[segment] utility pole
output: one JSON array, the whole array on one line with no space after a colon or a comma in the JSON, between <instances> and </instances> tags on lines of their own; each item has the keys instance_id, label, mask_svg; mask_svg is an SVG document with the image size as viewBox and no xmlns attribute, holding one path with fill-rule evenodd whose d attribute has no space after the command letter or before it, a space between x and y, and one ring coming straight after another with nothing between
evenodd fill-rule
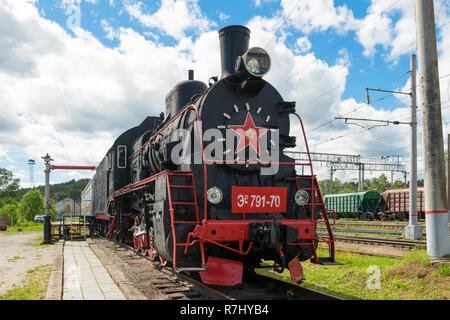
<instances>
[{"instance_id":1,"label":"utility pole","mask_svg":"<svg viewBox=\"0 0 450 320\"><path fill-rule=\"evenodd\" d=\"M50 187L49 182L50 176L50 172L52 168L51 161L53 161L48 153L43 157L45 164L45 171L44 169L45 175L45 205L44 228L44 239L42 244L51 244L51 227L49 207L49 203Z\"/></svg>"},{"instance_id":2,"label":"utility pole","mask_svg":"<svg viewBox=\"0 0 450 320\"><path fill-rule=\"evenodd\" d=\"M423 114L423 141L425 208L427 243L427 252L430 257L443 257L450 254L448 234L448 217L444 162L443 140L439 82L437 50L433 0L415 0L418 56L418 63L420 74L419 80L421 105Z\"/></svg>"},{"instance_id":3,"label":"utility pole","mask_svg":"<svg viewBox=\"0 0 450 320\"><path fill-rule=\"evenodd\" d=\"M411 93L410 97L411 103L410 109L411 115L410 147L410 170L409 203L409 221L408 226L405 227L405 237L411 240L420 239L422 236L422 228L418 226L417 201L417 121L416 110L417 106L416 101L416 55L412 54L411 57Z\"/></svg>"},{"instance_id":4,"label":"utility pole","mask_svg":"<svg viewBox=\"0 0 450 320\"><path fill-rule=\"evenodd\" d=\"M365 178L364 177L364 173L365 167L363 163L361 165L361 190L363 193L364 189L364 182Z\"/></svg>"},{"instance_id":5,"label":"utility pole","mask_svg":"<svg viewBox=\"0 0 450 320\"><path fill-rule=\"evenodd\" d=\"M329 191L328 189L330 195L331 194L333 193L333 177L334 171L333 167L330 167L330 180Z\"/></svg>"},{"instance_id":6,"label":"utility pole","mask_svg":"<svg viewBox=\"0 0 450 320\"><path fill-rule=\"evenodd\" d=\"M30 189L34 188L34 170L35 160L31 159L29 159L28 164L29 164L30 178Z\"/></svg>"}]
</instances>

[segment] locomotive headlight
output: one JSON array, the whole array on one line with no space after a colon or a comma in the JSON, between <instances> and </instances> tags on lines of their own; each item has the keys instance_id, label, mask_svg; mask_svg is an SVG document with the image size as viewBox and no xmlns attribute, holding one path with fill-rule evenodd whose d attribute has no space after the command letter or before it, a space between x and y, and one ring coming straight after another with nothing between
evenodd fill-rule
<instances>
[{"instance_id":1,"label":"locomotive headlight","mask_svg":"<svg viewBox=\"0 0 450 320\"><path fill-rule=\"evenodd\" d=\"M298 190L295 194L295 201L298 205L303 206L308 202L309 198L309 194L304 190Z\"/></svg>"},{"instance_id":2,"label":"locomotive headlight","mask_svg":"<svg viewBox=\"0 0 450 320\"><path fill-rule=\"evenodd\" d=\"M266 51L262 48L258 47L251 48L240 57L239 56L236 62L236 71L242 71L245 69L251 76L259 78L264 76L270 70L271 62L270 57Z\"/></svg>"},{"instance_id":3,"label":"locomotive headlight","mask_svg":"<svg viewBox=\"0 0 450 320\"><path fill-rule=\"evenodd\" d=\"M213 187L207 190L207 199L210 203L215 205L221 202L223 198L223 194L221 190L217 187Z\"/></svg>"}]
</instances>

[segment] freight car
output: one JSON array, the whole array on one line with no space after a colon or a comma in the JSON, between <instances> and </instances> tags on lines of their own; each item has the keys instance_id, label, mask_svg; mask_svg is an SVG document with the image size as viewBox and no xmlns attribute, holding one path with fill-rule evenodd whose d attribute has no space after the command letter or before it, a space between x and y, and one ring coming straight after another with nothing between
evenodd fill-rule
<instances>
[{"instance_id":1,"label":"freight car","mask_svg":"<svg viewBox=\"0 0 450 320\"><path fill-rule=\"evenodd\" d=\"M164 264L170 263L176 271L198 274L204 283L231 286L241 283L244 271L259 266L262 259L275 261L274 268L280 272L287 266L295 282L301 279L301 262L311 258L314 263L334 263L334 240L328 223L328 237L321 239L316 233L316 219L322 216L327 220L327 214L313 170L311 161L299 163L284 154L283 149L297 147L297 137L290 135L290 118L298 122L303 133L300 142L309 150L301 118L295 111L295 102L285 101L274 87L262 78L270 71L271 59L267 52L259 47L249 48L250 29L242 26L228 26L219 31L222 71L221 77L212 77L208 85L193 79L193 72L189 72L189 80L181 81L165 96L166 113L148 117L138 126L130 129L118 137L98 166L92 182L82 198L87 200L92 199L96 230L106 236L134 245L135 249ZM330 257L318 259L316 251L319 240L329 245ZM306 174L297 174L298 165Z\"/></svg>"},{"instance_id":2,"label":"freight car","mask_svg":"<svg viewBox=\"0 0 450 320\"><path fill-rule=\"evenodd\" d=\"M382 193L383 203L384 201L383 214L385 220L399 219L401 220L408 219L409 215L409 189L392 189L386 191ZM419 220L425 218L425 209L424 188L417 188L417 212Z\"/></svg>"},{"instance_id":3,"label":"freight car","mask_svg":"<svg viewBox=\"0 0 450 320\"><path fill-rule=\"evenodd\" d=\"M327 209L336 211L336 217L341 218L350 218L369 219L371 220L379 218L381 195L375 191L368 191L364 192L360 192L327 195L323 197Z\"/></svg>"}]
</instances>

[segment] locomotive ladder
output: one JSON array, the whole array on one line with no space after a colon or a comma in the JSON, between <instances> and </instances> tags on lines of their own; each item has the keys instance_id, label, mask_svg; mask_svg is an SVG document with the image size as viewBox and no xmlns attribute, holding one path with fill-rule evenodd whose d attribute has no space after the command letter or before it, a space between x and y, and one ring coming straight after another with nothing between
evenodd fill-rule
<instances>
[{"instance_id":1,"label":"locomotive ladder","mask_svg":"<svg viewBox=\"0 0 450 320\"><path fill-rule=\"evenodd\" d=\"M312 188L301 188L307 190L311 190L311 203L304 205L310 205L312 209L311 210L311 219L314 220L314 212L315 206L319 207L322 213L323 217L322 221L318 220L314 222L324 222L326 225L328 233L328 238L319 238L316 234L314 239L311 239L309 244L312 248L313 254L314 257L310 261L317 264L339 264L335 262L335 243L334 238L328 217L327 209L326 208L321 194L319 185L316 176L309 177L301 176L296 176L296 183L297 189L300 189L298 182L298 180L312 180ZM324 242L328 245L330 257L318 257L316 247L313 240L320 242ZM315 204L316 198L316 193L318 202Z\"/></svg>"},{"instance_id":2,"label":"locomotive ladder","mask_svg":"<svg viewBox=\"0 0 450 320\"><path fill-rule=\"evenodd\" d=\"M189 243L177 243L175 228L175 225L180 224L193 224L198 225L200 221L197 200L197 195L196 197L194 178L192 172L180 173L171 172L167 172L166 177L168 195L169 209L171 221L171 225L173 241L173 266L176 271L206 271L206 266L204 253L203 246L203 241L199 241L201 255L202 261L202 268L193 267L181 268L177 268L176 259L176 250L178 246L182 246L186 247ZM176 211L175 207L180 205L189 206L194 206L195 216L195 221L185 221L175 220ZM172 191L173 187L174 189L181 188L191 190L192 194L193 200L192 202L186 201L172 201ZM188 177L189 181L187 185L175 185L171 184L170 177L173 176L181 176Z\"/></svg>"}]
</instances>

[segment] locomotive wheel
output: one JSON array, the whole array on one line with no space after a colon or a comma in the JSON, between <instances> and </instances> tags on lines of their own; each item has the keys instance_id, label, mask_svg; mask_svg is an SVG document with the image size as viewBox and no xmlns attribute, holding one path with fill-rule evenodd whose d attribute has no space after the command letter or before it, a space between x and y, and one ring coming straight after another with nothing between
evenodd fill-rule
<instances>
[{"instance_id":1,"label":"locomotive wheel","mask_svg":"<svg viewBox=\"0 0 450 320\"><path fill-rule=\"evenodd\" d=\"M140 244L140 236L138 236L136 235L139 230L139 218L137 217L135 217L133 228L133 242L134 248L137 252L139 250Z\"/></svg>"},{"instance_id":2,"label":"locomotive wheel","mask_svg":"<svg viewBox=\"0 0 450 320\"><path fill-rule=\"evenodd\" d=\"M160 256L159 255L159 259L160 261L162 266L166 266L167 262L167 260L166 260Z\"/></svg>"},{"instance_id":3,"label":"locomotive wheel","mask_svg":"<svg viewBox=\"0 0 450 320\"><path fill-rule=\"evenodd\" d=\"M149 258L154 261L158 256L158 254L153 241L149 241L149 245L148 254Z\"/></svg>"},{"instance_id":4,"label":"locomotive wheel","mask_svg":"<svg viewBox=\"0 0 450 320\"><path fill-rule=\"evenodd\" d=\"M148 247L148 239L147 232L145 232L145 233L139 236L140 242L140 250L143 255L146 255L148 251L148 249L143 249ZM141 226L144 230L146 230L146 226L145 219L142 219Z\"/></svg>"}]
</instances>

